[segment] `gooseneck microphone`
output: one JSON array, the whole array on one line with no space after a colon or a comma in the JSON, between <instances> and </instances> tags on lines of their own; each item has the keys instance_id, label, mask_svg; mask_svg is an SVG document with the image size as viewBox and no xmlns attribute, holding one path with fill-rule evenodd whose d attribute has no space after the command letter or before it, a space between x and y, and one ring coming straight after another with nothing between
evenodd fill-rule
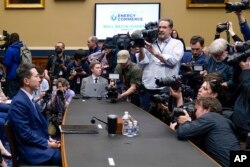
<instances>
[{"instance_id":1,"label":"gooseneck microphone","mask_svg":"<svg viewBox=\"0 0 250 167\"><path fill-rule=\"evenodd\" d=\"M95 119L107 125L108 123L103 121L103 120L96 118L98 117L93 116L91 120L91 123L94 124L95 124L96 120L95 122Z\"/></svg>"}]
</instances>

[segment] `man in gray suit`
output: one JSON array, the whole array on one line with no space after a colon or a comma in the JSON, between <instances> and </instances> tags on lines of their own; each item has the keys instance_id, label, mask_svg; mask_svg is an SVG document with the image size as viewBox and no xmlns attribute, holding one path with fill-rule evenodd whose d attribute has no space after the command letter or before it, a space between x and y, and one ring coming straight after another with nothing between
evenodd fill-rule
<instances>
[{"instance_id":1,"label":"man in gray suit","mask_svg":"<svg viewBox=\"0 0 250 167\"><path fill-rule=\"evenodd\" d=\"M102 70L101 63L97 61L93 61L89 66L90 70L91 68L92 73L93 74L87 77L82 79L81 89L80 92L82 96L86 96L85 91L86 93L85 86L88 83L94 83L92 84L99 83L103 83L107 85L108 87L108 80L102 77L101 76Z\"/></svg>"}]
</instances>

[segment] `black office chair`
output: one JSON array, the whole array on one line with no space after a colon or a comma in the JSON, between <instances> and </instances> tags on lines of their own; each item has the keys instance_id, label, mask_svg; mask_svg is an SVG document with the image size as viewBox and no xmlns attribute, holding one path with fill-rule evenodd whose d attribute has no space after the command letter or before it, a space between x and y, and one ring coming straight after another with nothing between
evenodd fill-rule
<instances>
[{"instance_id":1,"label":"black office chair","mask_svg":"<svg viewBox=\"0 0 250 167\"><path fill-rule=\"evenodd\" d=\"M17 142L12 132L11 125L10 126L9 122L8 120L5 124L4 128L6 137L9 143L10 149L12 155L11 160L12 158L12 166L15 167L46 167L42 165L28 165L24 163L26 162L21 161L18 154L17 146ZM49 166L52 167L60 167L58 166Z\"/></svg>"}]
</instances>

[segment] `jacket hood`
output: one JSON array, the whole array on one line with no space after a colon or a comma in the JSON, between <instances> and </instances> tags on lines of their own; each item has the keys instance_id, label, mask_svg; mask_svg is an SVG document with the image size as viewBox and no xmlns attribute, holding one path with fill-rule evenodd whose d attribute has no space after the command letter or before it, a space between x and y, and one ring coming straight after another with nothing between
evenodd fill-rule
<instances>
[{"instance_id":1,"label":"jacket hood","mask_svg":"<svg viewBox=\"0 0 250 167\"><path fill-rule=\"evenodd\" d=\"M23 44L20 40L20 42L16 42L10 45L10 47L15 48L19 48L23 46Z\"/></svg>"}]
</instances>

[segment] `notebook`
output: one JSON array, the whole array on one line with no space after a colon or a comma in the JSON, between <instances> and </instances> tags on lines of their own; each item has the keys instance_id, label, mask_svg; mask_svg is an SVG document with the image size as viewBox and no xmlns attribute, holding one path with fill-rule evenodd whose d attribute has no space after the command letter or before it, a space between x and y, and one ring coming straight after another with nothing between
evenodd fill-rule
<instances>
[{"instance_id":1,"label":"notebook","mask_svg":"<svg viewBox=\"0 0 250 167\"><path fill-rule=\"evenodd\" d=\"M104 97L106 94L106 88L107 84L105 83L86 83L85 86L85 96L90 97Z\"/></svg>"},{"instance_id":2,"label":"notebook","mask_svg":"<svg viewBox=\"0 0 250 167\"><path fill-rule=\"evenodd\" d=\"M95 134L99 133L97 125L61 125L60 129L62 133L69 134Z\"/></svg>"}]
</instances>

